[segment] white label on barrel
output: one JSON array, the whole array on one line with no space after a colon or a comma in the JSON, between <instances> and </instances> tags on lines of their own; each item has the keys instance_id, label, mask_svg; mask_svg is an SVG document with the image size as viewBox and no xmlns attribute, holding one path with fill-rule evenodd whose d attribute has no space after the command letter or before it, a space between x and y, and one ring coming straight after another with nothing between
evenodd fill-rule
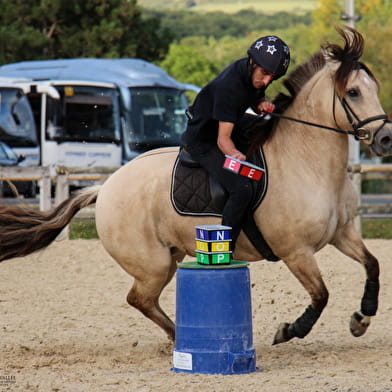
<instances>
[{"instance_id":1,"label":"white label on barrel","mask_svg":"<svg viewBox=\"0 0 392 392\"><path fill-rule=\"evenodd\" d=\"M188 353L179 352L174 350L173 353L173 362L174 368L186 370L192 370L192 354Z\"/></svg>"}]
</instances>

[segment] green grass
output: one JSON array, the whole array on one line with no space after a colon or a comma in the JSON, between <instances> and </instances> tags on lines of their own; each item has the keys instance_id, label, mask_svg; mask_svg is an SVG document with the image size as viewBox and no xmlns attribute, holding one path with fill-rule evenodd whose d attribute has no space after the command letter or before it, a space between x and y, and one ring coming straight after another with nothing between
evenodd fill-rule
<instances>
[{"instance_id":1,"label":"green grass","mask_svg":"<svg viewBox=\"0 0 392 392\"><path fill-rule=\"evenodd\" d=\"M95 220L91 219L73 219L70 224L69 231L69 239L94 239L98 238L98 236L95 225Z\"/></svg>"},{"instance_id":2,"label":"green grass","mask_svg":"<svg viewBox=\"0 0 392 392\"><path fill-rule=\"evenodd\" d=\"M158 10L187 10L195 12L208 12L219 11L227 13L235 13L243 9L253 9L256 11L266 13L273 13L281 11L294 12L301 12L313 10L317 4L317 0L277 0L273 1L251 0L217 0L213 1L209 0L195 0L197 5L188 9L187 6L188 0L167 0L163 2L162 0L139 0L138 4L143 7Z\"/></svg>"},{"instance_id":3,"label":"green grass","mask_svg":"<svg viewBox=\"0 0 392 392\"><path fill-rule=\"evenodd\" d=\"M362 220L362 232L364 238L371 238L392 239L392 219L378 219L376 220ZM70 239L94 239L98 238L95 226L95 220L79 219L74 219L70 225Z\"/></svg>"},{"instance_id":4,"label":"green grass","mask_svg":"<svg viewBox=\"0 0 392 392\"><path fill-rule=\"evenodd\" d=\"M362 232L364 238L371 238L376 239L374 238L385 239L392 239L392 219L378 219L374 220L362 220Z\"/></svg>"}]
</instances>

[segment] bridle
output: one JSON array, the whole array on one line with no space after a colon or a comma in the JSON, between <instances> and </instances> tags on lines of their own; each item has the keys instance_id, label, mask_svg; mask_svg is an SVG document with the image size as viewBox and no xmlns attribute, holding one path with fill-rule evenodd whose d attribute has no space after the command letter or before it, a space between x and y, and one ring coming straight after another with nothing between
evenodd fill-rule
<instances>
[{"instance_id":1,"label":"bridle","mask_svg":"<svg viewBox=\"0 0 392 392\"><path fill-rule=\"evenodd\" d=\"M374 116L361 120L359 118L349 105L345 98L340 98L334 90L333 108L333 112L335 124L337 124L335 113L335 102L337 98L341 104L345 112L347 119L354 130L346 130L339 128L331 127L311 122L306 121L291 117L278 113L272 112L268 114L274 117L277 117L291 121L336 132L339 133L354 136L356 140L363 141L370 141L372 138L370 131L364 128L365 125L375 121L383 120L383 123L377 129L374 133L375 135L383 128L385 124L389 122L387 114L382 114Z\"/></svg>"},{"instance_id":2,"label":"bridle","mask_svg":"<svg viewBox=\"0 0 392 392\"><path fill-rule=\"evenodd\" d=\"M354 136L357 140L364 141L371 141L371 135L370 131L363 127L367 124L376 121L383 120L382 124L378 127L374 133L374 136L381 130L388 121L388 117L386 114L382 114L374 116L361 120L359 118L349 105L345 98L339 99L345 112L346 116L352 127L354 131ZM335 116L335 109L334 111L334 118ZM334 101L334 107L335 105L335 99ZM336 118L335 121L336 124Z\"/></svg>"}]
</instances>

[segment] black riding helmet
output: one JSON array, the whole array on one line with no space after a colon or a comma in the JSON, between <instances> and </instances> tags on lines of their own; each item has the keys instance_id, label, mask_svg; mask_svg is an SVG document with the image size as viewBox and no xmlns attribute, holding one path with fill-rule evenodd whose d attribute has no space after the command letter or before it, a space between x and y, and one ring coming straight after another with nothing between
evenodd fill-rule
<instances>
[{"instance_id":1,"label":"black riding helmet","mask_svg":"<svg viewBox=\"0 0 392 392\"><path fill-rule=\"evenodd\" d=\"M247 52L249 56L255 64L276 75L274 79L276 80L286 74L290 61L290 50L283 40L276 36L263 36L255 41L250 47Z\"/></svg>"}]
</instances>

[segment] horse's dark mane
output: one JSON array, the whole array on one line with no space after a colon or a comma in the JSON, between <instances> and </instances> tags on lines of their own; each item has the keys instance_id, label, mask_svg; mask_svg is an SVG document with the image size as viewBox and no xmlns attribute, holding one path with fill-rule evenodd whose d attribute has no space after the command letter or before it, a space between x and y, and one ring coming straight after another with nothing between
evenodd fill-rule
<instances>
[{"instance_id":1,"label":"horse's dark mane","mask_svg":"<svg viewBox=\"0 0 392 392\"><path fill-rule=\"evenodd\" d=\"M293 71L289 75L283 82L284 86L286 87L290 94L291 102L292 102L304 85L319 71L325 66L326 61L321 51L312 56L308 61L299 66ZM279 105L282 98L280 93L274 100L275 105Z\"/></svg>"},{"instance_id":2,"label":"horse's dark mane","mask_svg":"<svg viewBox=\"0 0 392 392\"><path fill-rule=\"evenodd\" d=\"M275 113L283 113L292 103L305 84L319 71L325 66L327 60L341 62L334 77L335 90L340 97L343 97L350 73L353 71L362 69L366 71L373 80L377 83L376 79L368 67L359 60L363 53L364 45L364 40L361 34L354 29L347 27L344 30L340 28L335 28L344 40L344 46L342 47L336 44L327 43L321 46L321 50L315 54L306 62L300 65L290 73L283 83L290 95L279 93L272 102L275 104ZM277 117L273 117L267 124L260 126L256 125L254 131L255 136L250 150L253 151L272 137L275 122L279 121Z\"/></svg>"}]
</instances>

